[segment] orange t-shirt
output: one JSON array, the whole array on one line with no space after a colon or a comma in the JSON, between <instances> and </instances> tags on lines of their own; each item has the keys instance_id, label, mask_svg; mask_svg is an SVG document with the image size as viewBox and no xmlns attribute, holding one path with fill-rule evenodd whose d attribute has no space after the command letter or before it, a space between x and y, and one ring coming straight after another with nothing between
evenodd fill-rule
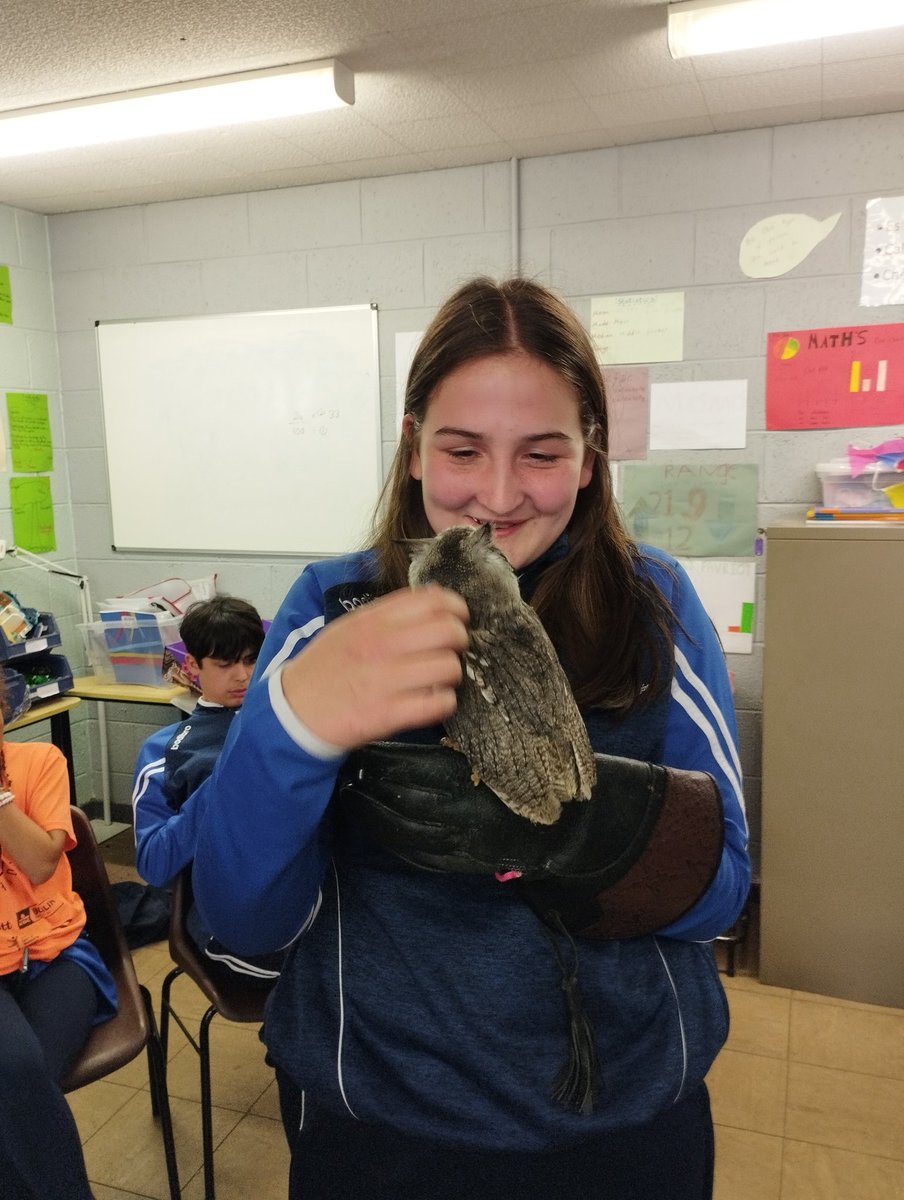
<instances>
[{"instance_id":1,"label":"orange t-shirt","mask_svg":"<svg viewBox=\"0 0 904 1200\"><path fill-rule=\"evenodd\" d=\"M70 864L64 851L53 874L45 883L33 884L0 845L0 976L21 968L25 947L33 959L50 961L77 939L85 924L85 911L80 897L73 891ZM10 786L15 798L14 803L45 831L64 830L66 834L65 851L75 846L70 813L69 785L66 759L54 745L40 742L16 743L5 742L3 747Z\"/></svg>"}]
</instances>

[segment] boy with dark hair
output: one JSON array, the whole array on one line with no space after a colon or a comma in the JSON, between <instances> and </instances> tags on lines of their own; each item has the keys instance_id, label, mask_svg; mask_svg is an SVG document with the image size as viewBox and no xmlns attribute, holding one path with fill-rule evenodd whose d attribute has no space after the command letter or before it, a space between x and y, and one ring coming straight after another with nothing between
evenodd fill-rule
<instances>
[{"instance_id":1,"label":"boy with dark hair","mask_svg":"<svg viewBox=\"0 0 904 1200\"><path fill-rule=\"evenodd\" d=\"M201 694L193 713L181 721L159 729L146 740L138 753L132 795L138 872L148 883L163 887L194 859L198 828L210 798L206 789L198 790L212 772L234 718L242 703L265 635L260 616L251 604L234 597L222 595L192 605L181 622L180 635L186 649L185 670L198 678ZM192 906L187 919L187 929L201 950L210 958L262 987L270 987L278 975L282 954L237 957L208 933Z\"/></svg>"}]
</instances>

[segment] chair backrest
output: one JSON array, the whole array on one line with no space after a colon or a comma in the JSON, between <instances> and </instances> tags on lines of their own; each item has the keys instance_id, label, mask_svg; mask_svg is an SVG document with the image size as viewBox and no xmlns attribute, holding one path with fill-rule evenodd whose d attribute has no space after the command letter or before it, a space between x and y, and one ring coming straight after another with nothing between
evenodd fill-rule
<instances>
[{"instance_id":1,"label":"chair backrest","mask_svg":"<svg viewBox=\"0 0 904 1200\"><path fill-rule=\"evenodd\" d=\"M206 958L189 935L186 926L186 918L193 901L191 881L191 863L175 879L173 887L169 934L170 957L195 983L209 1001L225 1019L239 1022L262 1023L267 993L261 989L245 983L225 967Z\"/></svg>"},{"instance_id":2,"label":"chair backrest","mask_svg":"<svg viewBox=\"0 0 904 1200\"><path fill-rule=\"evenodd\" d=\"M72 805L71 814L77 845L68 855L72 872L74 890L81 896L86 908L86 931L102 956L116 983L118 998L118 1012L113 1018L93 1028L81 1053L62 1083L64 1092L73 1091L110 1073L134 1059L146 1046L150 1032L147 1014L134 966L118 914L104 863L89 819L81 809Z\"/></svg>"}]
</instances>

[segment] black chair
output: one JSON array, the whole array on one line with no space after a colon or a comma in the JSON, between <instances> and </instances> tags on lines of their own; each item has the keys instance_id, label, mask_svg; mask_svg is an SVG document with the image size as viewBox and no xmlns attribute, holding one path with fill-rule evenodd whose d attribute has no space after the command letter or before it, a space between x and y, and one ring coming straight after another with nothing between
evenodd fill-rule
<instances>
[{"instance_id":1,"label":"black chair","mask_svg":"<svg viewBox=\"0 0 904 1200\"><path fill-rule=\"evenodd\" d=\"M78 1058L72 1065L62 1084L63 1092L72 1092L109 1074L136 1058L143 1050L147 1049L152 1111L160 1120L171 1200L179 1200L180 1190L171 1118L165 1082L165 1058L149 992L138 980L116 907L105 866L89 819L81 809L71 806L72 820L77 846L68 853L75 891L81 896L86 910L86 929L114 978L118 995L118 1011L113 1018L93 1028Z\"/></svg>"},{"instance_id":2,"label":"black chair","mask_svg":"<svg viewBox=\"0 0 904 1200\"><path fill-rule=\"evenodd\" d=\"M165 1063L170 1017L175 1021L199 1056L201 1109L205 1200L215 1200L209 1031L212 1020L218 1013L227 1021L262 1024L267 992L244 982L238 977L232 978L228 968L219 967L202 953L187 932L185 921L192 903L191 870L190 865L177 876L173 888L169 935L170 956L176 965L164 978L161 994L160 1034ZM202 1017L197 1038L191 1033L172 1006L171 993L173 983L182 973L191 978L207 999L210 1005Z\"/></svg>"}]
</instances>

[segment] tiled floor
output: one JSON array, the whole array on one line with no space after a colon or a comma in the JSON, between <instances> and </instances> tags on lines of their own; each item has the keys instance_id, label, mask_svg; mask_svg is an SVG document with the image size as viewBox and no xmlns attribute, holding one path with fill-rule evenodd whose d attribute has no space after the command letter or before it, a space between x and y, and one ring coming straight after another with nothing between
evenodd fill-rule
<instances>
[{"instance_id":1,"label":"tiled floor","mask_svg":"<svg viewBox=\"0 0 904 1200\"><path fill-rule=\"evenodd\" d=\"M215 1017L211 1029L216 1179L219 1200L285 1200L288 1159L272 1073L264 1062L256 1027L232 1024ZM116 1073L69 1096L82 1137L89 1177L97 1200L133 1200L138 1197L168 1200L168 1191L160 1130L151 1115L146 1057L142 1056ZM204 1196L200 1134L198 1056L176 1026L170 1025L168 1083L183 1196L195 1200ZM171 966L165 942L134 951L137 972L158 1003L162 979ZM174 1006L188 1026L196 1028L208 1004L195 986L184 977L177 980L172 993Z\"/></svg>"},{"instance_id":2,"label":"tiled floor","mask_svg":"<svg viewBox=\"0 0 904 1200\"><path fill-rule=\"evenodd\" d=\"M730 1038L709 1076L717 1131L716 1200L904 1200L904 1011L851 1003L762 985L749 972L756 950L753 938L739 958L738 975L725 979L733 1021ZM288 1162L271 1071L266 1067L255 1028L214 1020L212 1028L216 1181L218 1200L285 1198ZM84 1140L86 1162L97 1200L166 1199L167 1187L159 1130L151 1117L144 1058L69 1097ZM202 1196L197 1057L176 1027L171 1030L169 1080L183 1196L195 1200ZM139 976L159 1001L160 984L170 964L164 942L134 952ZM179 1014L198 1022L206 1003L192 983L180 978L173 991Z\"/></svg>"}]
</instances>

